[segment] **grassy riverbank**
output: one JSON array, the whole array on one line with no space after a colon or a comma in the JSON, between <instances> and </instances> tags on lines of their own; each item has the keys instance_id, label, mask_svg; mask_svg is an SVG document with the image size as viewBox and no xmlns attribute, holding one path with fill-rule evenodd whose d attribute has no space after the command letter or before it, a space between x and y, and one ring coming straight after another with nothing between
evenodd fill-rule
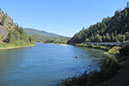
<instances>
[{"instance_id":1,"label":"grassy riverbank","mask_svg":"<svg viewBox=\"0 0 129 86\"><path fill-rule=\"evenodd\" d=\"M86 47L90 48L101 49L106 51L110 50L113 46L106 46L98 45L90 44L92 45L85 44L81 43L83 44L74 44L75 46L82 47Z\"/></svg>"},{"instance_id":2,"label":"grassy riverbank","mask_svg":"<svg viewBox=\"0 0 129 86\"><path fill-rule=\"evenodd\" d=\"M65 45L69 45L66 43L49 43L41 42L39 43L51 44L56 44Z\"/></svg>"},{"instance_id":3,"label":"grassy riverbank","mask_svg":"<svg viewBox=\"0 0 129 86\"><path fill-rule=\"evenodd\" d=\"M85 47L99 49L107 51L104 53L106 54L110 55L108 54L115 55L116 55L120 53L119 51L121 48L122 47L116 46L109 46L111 45L106 46L102 45L104 46L100 45L96 45L90 44L92 45L84 44L75 44L75 46L81 47Z\"/></svg>"},{"instance_id":4,"label":"grassy riverbank","mask_svg":"<svg viewBox=\"0 0 129 86\"><path fill-rule=\"evenodd\" d=\"M118 57L117 60L117 61L110 58L106 59L103 61L102 62L101 70L99 71L93 71L89 73L87 73L87 71L83 74L79 76L74 76L74 77L63 80L59 85L60 86L109 86L111 85L106 82L109 82L114 76L118 76L116 75L122 72L121 71L125 69L123 69L126 65L127 67L127 61L129 54L129 47L119 48L114 47L110 50L108 51L110 52L112 52L116 50L120 51L116 53L117 57ZM122 77L118 77L116 78L120 78ZM117 85L113 85L111 86L115 86ZM113 83L112 80L111 82ZM86 44L85 46L87 46ZM105 46L104 48L106 48Z\"/></svg>"},{"instance_id":5,"label":"grassy riverbank","mask_svg":"<svg viewBox=\"0 0 129 86\"><path fill-rule=\"evenodd\" d=\"M4 43L0 43L0 50L3 49L7 49L20 48L24 47L35 46L35 44L33 43L27 43L23 41L16 41L13 43L8 43L10 44L6 43L2 44Z\"/></svg>"}]
</instances>

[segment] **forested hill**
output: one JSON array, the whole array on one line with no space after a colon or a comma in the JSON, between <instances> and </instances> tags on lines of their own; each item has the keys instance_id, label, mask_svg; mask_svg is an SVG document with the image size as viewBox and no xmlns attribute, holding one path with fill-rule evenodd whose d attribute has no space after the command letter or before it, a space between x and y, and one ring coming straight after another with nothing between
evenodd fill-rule
<instances>
[{"instance_id":1,"label":"forested hill","mask_svg":"<svg viewBox=\"0 0 129 86\"><path fill-rule=\"evenodd\" d=\"M55 42L59 42L57 43L62 42L60 43L66 42L71 38L64 36L63 36L56 34L47 32L42 30L42 31L31 28L24 28L25 32L30 35L35 39L35 42L47 42L48 43L53 42L51 43Z\"/></svg>"},{"instance_id":2,"label":"forested hill","mask_svg":"<svg viewBox=\"0 0 129 86\"><path fill-rule=\"evenodd\" d=\"M121 11L119 10L115 12L114 16L109 18L109 17L103 19L102 22L99 22L94 25L92 25L88 28L87 29L83 28L80 32L76 33L71 39L71 40L68 41L69 44L76 43L92 42L121 42L129 40L129 8L125 8L125 9Z\"/></svg>"},{"instance_id":3,"label":"forested hill","mask_svg":"<svg viewBox=\"0 0 129 86\"><path fill-rule=\"evenodd\" d=\"M22 27L21 26L20 28L18 24L13 23L13 20L6 14L8 13L3 13L5 12L0 9L0 46L1 48L1 46L5 46L6 45L1 45L2 44L8 44L17 45L21 45L33 43L33 38L25 33Z\"/></svg>"}]
</instances>

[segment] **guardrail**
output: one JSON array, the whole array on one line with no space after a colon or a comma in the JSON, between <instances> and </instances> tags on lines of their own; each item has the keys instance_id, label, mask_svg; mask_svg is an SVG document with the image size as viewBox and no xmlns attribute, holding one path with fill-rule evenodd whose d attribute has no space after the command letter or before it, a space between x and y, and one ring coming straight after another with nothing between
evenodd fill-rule
<instances>
[{"instance_id":1,"label":"guardrail","mask_svg":"<svg viewBox=\"0 0 129 86\"><path fill-rule=\"evenodd\" d=\"M106 45L119 46L129 46L129 42L87 42L84 44L88 44L92 45L90 44L99 45Z\"/></svg>"}]
</instances>

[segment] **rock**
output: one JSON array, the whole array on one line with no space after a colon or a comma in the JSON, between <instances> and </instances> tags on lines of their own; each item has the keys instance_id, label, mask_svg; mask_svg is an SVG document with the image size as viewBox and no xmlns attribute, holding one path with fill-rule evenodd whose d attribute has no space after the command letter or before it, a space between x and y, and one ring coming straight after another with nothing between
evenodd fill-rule
<instances>
[{"instance_id":1,"label":"rock","mask_svg":"<svg viewBox=\"0 0 129 86\"><path fill-rule=\"evenodd\" d=\"M0 36L4 36L3 37L4 40L8 35L9 31L7 29L0 25Z\"/></svg>"}]
</instances>

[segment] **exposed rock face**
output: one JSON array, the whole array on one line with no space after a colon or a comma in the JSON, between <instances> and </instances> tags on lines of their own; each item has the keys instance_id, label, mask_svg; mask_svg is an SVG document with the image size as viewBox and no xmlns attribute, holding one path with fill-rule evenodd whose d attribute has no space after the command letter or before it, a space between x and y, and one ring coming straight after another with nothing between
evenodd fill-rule
<instances>
[{"instance_id":1,"label":"exposed rock face","mask_svg":"<svg viewBox=\"0 0 129 86\"><path fill-rule=\"evenodd\" d=\"M5 39L8 35L9 31L7 29L0 25L0 36L1 36L5 37L2 39Z\"/></svg>"},{"instance_id":2,"label":"exposed rock face","mask_svg":"<svg viewBox=\"0 0 129 86\"><path fill-rule=\"evenodd\" d=\"M16 25L17 24L13 23L13 20L6 14L2 11L0 9L0 36L3 36L3 40L4 39L8 36L9 30L12 30L10 29L14 30L14 29ZM3 26L2 27L1 22L4 15L5 17L5 25Z\"/></svg>"}]
</instances>

